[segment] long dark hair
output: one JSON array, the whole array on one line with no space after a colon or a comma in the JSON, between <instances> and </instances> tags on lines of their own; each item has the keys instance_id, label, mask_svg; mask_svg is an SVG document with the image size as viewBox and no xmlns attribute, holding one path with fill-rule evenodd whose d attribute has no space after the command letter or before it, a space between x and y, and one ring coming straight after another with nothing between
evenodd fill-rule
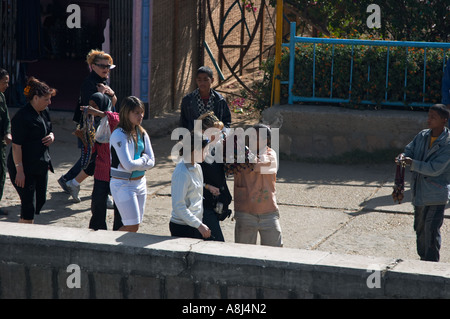
<instances>
[{"instance_id":1,"label":"long dark hair","mask_svg":"<svg viewBox=\"0 0 450 319\"><path fill-rule=\"evenodd\" d=\"M134 135L132 135L134 127L129 118L129 114L138 108L144 112L145 112L145 107L142 101L138 98L134 96L130 96L125 98L122 102L120 107L120 111L119 118L120 118L119 123L117 127L123 130L127 134L130 139ZM145 129L140 125L136 127L142 137L147 133Z\"/></svg>"}]
</instances>

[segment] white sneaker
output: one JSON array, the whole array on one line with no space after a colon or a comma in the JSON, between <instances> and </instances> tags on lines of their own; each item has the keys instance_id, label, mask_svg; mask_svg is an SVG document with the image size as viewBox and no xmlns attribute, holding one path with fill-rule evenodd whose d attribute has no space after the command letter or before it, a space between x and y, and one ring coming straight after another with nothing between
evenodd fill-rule
<instances>
[{"instance_id":1,"label":"white sneaker","mask_svg":"<svg viewBox=\"0 0 450 319\"><path fill-rule=\"evenodd\" d=\"M66 185L69 190L70 194L73 198L73 199L76 203L80 203L81 201L80 197L79 196L80 189L80 185L76 186L73 184L73 180L71 180L67 182Z\"/></svg>"}]
</instances>

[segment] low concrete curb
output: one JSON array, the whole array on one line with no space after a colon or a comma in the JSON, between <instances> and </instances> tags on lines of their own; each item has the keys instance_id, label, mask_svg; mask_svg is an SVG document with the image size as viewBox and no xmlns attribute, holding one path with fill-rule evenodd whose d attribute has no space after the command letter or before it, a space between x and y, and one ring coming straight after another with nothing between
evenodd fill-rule
<instances>
[{"instance_id":1,"label":"low concrete curb","mask_svg":"<svg viewBox=\"0 0 450 319\"><path fill-rule=\"evenodd\" d=\"M104 231L95 232L85 229L77 229L7 223L0 223L0 298L45 298L66 299L75 298L124 299L128 298L173 299L236 299L339 298L450 298L450 264L409 261L336 254L326 252L221 243L138 234ZM80 288L69 289L69 285L79 280ZM80 273L69 267L77 264Z\"/></svg>"}]
</instances>

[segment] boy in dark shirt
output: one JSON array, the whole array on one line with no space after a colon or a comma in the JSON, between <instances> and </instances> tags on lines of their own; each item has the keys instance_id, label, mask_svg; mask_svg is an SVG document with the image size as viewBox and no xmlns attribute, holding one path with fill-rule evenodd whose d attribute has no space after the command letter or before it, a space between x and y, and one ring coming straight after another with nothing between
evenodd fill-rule
<instances>
[{"instance_id":1,"label":"boy in dark shirt","mask_svg":"<svg viewBox=\"0 0 450 319\"><path fill-rule=\"evenodd\" d=\"M197 70L196 80L198 88L193 92L184 97L182 101L181 108L180 126L186 128L191 132L194 128L194 121L198 119L202 115L210 111L213 111L220 121L224 123L225 127L229 128L231 124L231 113L227 103L223 96L211 88L214 79L212 70L208 67L204 66Z\"/></svg>"}]
</instances>

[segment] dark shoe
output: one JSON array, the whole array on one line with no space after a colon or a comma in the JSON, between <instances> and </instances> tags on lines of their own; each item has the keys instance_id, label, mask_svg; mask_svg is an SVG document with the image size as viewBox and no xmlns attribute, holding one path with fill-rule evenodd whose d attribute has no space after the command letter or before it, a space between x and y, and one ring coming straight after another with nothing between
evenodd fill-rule
<instances>
[{"instance_id":1,"label":"dark shoe","mask_svg":"<svg viewBox=\"0 0 450 319\"><path fill-rule=\"evenodd\" d=\"M8 216L8 212L2 209L0 209L0 216Z\"/></svg>"},{"instance_id":2,"label":"dark shoe","mask_svg":"<svg viewBox=\"0 0 450 319\"><path fill-rule=\"evenodd\" d=\"M71 194L69 189L66 184L66 179L65 181L64 176L61 176L58 180L58 182L61 187L65 193L70 195Z\"/></svg>"}]
</instances>

